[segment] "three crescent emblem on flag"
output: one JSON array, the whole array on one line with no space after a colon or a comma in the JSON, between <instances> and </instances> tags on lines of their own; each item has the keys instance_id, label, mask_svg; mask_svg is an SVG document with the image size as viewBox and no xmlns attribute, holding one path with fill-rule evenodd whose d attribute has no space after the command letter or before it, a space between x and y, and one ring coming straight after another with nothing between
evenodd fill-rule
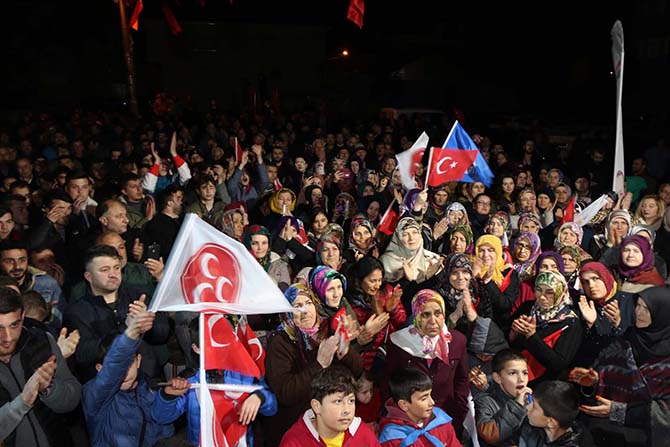
<instances>
[{"instance_id":1,"label":"three crescent emblem on flag","mask_svg":"<svg viewBox=\"0 0 670 447\"><path fill-rule=\"evenodd\" d=\"M190 303L211 302L219 302L228 303L237 301L239 290L239 275L240 269L237 260L229 250L218 244L209 243L202 246L188 261L181 276L182 292Z\"/></svg>"},{"instance_id":2,"label":"three crescent emblem on flag","mask_svg":"<svg viewBox=\"0 0 670 447\"><path fill-rule=\"evenodd\" d=\"M451 157L447 156L440 160L436 165L436 170L437 174L442 174L446 173L449 169L453 169L457 166L458 162L453 161ZM442 169L443 164L448 160L451 160L452 162L449 164L447 169Z\"/></svg>"}]
</instances>

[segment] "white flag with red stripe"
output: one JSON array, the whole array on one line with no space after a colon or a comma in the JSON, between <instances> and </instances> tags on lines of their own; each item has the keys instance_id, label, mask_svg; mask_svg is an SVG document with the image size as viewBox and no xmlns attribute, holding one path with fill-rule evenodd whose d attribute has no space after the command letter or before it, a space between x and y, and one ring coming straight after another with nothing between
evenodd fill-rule
<instances>
[{"instance_id":1,"label":"white flag with red stripe","mask_svg":"<svg viewBox=\"0 0 670 447\"><path fill-rule=\"evenodd\" d=\"M410 148L403 152L396 155L397 163L397 168L400 174L403 186L408 190L418 187L415 178L417 166L421 164L421 160L428 145L429 139L428 135L424 131Z\"/></svg>"},{"instance_id":2,"label":"white flag with red stripe","mask_svg":"<svg viewBox=\"0 0 670 447\"><path fill-rule=\"evenodd\" d=\"M169 257L163 276L154 293L149 311L182 311L243 314L263 314L289 312L293 310L281 291L243 244L229 237L201 219L196 214L188 213L185 218Z\"/></svg>"}]
</instances>

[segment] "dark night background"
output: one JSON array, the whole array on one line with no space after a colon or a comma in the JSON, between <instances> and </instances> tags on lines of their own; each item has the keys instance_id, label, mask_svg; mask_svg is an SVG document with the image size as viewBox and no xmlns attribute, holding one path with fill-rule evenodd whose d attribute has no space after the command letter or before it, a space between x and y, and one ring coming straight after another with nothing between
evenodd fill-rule
<instances>
[{"instance_id":1,"label":"dark night background","mask_svg":"<svg viewBox=\"0 0 670 447\"><path fill-rule=\"evenodd\" d=\"M160 91L192 96L194 103L205 105L210 97L232 110L241 108L262 74L268 87L279 89L283 109L301 109L312 100L324 99L331 107L353 116L376 113L382 105L449 109L455 105L484 121L509 114L536 117L562 124L613 124L615 120L615 81L612 72L610 30L616 18L622 21L625 35L624 120L628 132L663 132L667 124L668 72L670 2L658 1L599 3L569 1L557 3L415 1L409 2L365 1L365 24L362 32L346 19L348 0L300 1L235 0L232 7L228 0L206 0L204 7L196 0L169 2L184 31L178 38L171 35L157 0L146 0L138 32L133 32L138 95L143 106ZM55 110L73 105L119 107L124 98L126 75L120 36L118 5L110 0L82 1L22 1L3 4L2 27L5 62L2 72L2 106L7 112L44 109ZM337 56L344 47L352 53L347 59Z\"/></svg>"}]
</instances>

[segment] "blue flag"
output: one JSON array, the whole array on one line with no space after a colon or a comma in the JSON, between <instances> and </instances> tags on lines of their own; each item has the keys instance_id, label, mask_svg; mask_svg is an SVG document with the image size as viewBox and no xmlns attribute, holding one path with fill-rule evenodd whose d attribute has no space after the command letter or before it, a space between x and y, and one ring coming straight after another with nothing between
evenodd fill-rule
<instances>
[{"instance_id":1,"label":"blue flag","mask_svg":"<svg viewBox=\"0 0 670 447\"><path fill-rule=\"evenodd\" d=\"M493 181L494 175L487 163L479 151L477 146L457 120L455 122L442 148L450 149L473 150L477 150L477 156L474 163L465 173L459 181L468 183L481 182L490 187Z\"/></svg>"}]
</instances>

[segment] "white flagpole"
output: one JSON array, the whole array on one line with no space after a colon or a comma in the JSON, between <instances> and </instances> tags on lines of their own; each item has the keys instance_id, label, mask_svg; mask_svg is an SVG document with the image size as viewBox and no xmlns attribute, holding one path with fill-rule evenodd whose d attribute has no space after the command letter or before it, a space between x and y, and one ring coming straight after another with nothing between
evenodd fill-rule
<instances>
[{"instance_id":1,"label":"white flagpole","mask_svg":"<svg viewBox=\"0 0 670 447\"><path fill-rule=\"evenodd\" d=\"M625 192L624 190L625 168L623 139L622 120L622 89L624 66L624 41L622 23L618 19L613 26L611 31L612 43L612 53L614 68L614 72L616 76L617 88L616 98L617 104L616 134L613 182L612 188L618 195L620 201Z\"/></svg>"},{"instance_id":2,"label":"white flagpole","mask_svg":"<svg viewBox=\"0 0 670 447\"><path fill-rule=\"evenodd\" d=\"M428 169L427 169L425 182L424 189L430 188L429 187L429 177L432 166L432 162L433 152L434 147L431 146L430 151L428 163Z\"/></svg>"},{"instance_id":3,"label":"white flagpole","mask_svg":"<svg viewBox=\"0 0 670 447\"><path fill-rule=\"evenodd\" d=\"M199 348L200 352L199 357L199 364L200 374L199 378L200 392L200 445L203 446L203 438L207 432L207 424L211 422L208 417L208 413L205 408L207 404L208 399L205 399L205 394L207 393L207 389L205 363L205 314L201 311L199 314Z\"/></svg>"}]
</instances>

